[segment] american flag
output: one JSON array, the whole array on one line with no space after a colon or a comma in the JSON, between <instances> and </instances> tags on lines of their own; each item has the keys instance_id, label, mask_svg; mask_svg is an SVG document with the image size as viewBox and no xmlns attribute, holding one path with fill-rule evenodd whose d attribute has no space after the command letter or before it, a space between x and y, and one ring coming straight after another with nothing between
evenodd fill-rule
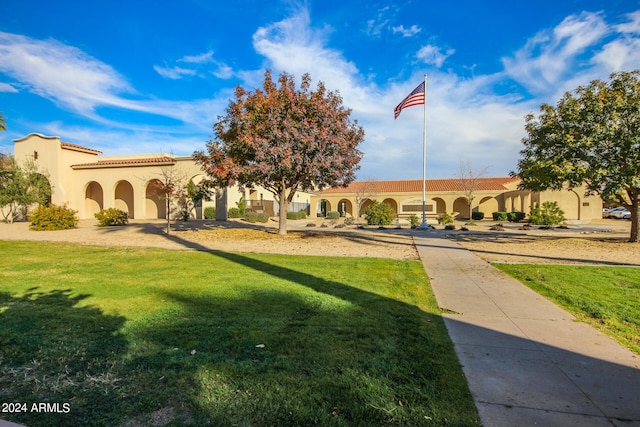
<instances>
[{"instance_id":1,"label":"american flag","mask_svg":"<svg viewBox=\"0 0 640 427\"><path fill-rule=\"evenodd\" d=\"M395 107L394 112L394 119L397 119L403 109L406 108L417 105L425 104L425 85L424 80L420 85L413 90L406 98Z\"/></svg>"}]
</instances>

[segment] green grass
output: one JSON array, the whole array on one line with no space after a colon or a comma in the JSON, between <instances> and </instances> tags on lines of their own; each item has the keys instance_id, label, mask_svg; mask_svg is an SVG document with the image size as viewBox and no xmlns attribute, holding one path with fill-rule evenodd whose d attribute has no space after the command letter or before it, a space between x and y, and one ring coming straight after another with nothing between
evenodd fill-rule
<instances>
[{"instance_id":1,"label":"green grass","mask_svg":"<svg viewBox=\"0 0 640 427\"><path fill-rule=\"evenodd\" d=\"M35 426L149 425L280 426L369 426L386 424L468 426L479 425L477 413L421 264L413 261L202 252L136 248L92 247L65 244L0 241L0 402L33 402L69 403L70 413L1 414L0 418Z\"/></svg>"},{"instance_id":2,"label":"green grass","mask_svg":"<svg viewBox=\"0 0 640 427\"><path fill-rule=\"evenodd\" d=\"M595 326L635 352L640 354L640 269L625 267L609 267L511 264L494 264L500 269L519 280L537 292L553 301L573 314L579 319Z\"/></svg>"}]
</instances>

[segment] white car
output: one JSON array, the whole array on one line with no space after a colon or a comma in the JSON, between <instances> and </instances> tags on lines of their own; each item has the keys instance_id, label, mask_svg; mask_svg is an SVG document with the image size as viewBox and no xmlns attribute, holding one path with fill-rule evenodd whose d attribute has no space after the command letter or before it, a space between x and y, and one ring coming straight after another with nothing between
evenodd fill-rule
<instances>
[{"instance_id":1,"label":"white car","mask_svg":"<svg viewBox=\"0 0 640 427\"><path fill-rule=\"evenodd\" d=\"M630 220L631 218L631 214L628 210L627 213L623 214L624 215L620 218L622 219L626 219Z\"/></svg>"},{"instance_id":2,"label":"white car","mask_svg":"<svg viewBox=\"0 0 640 427\"><path fill-rule=\"evenodd\" d=\"M611 218L616 216L619 211L626 210L626 208L624 207L615 207L615 208L604 210L603 211L603 218Z\"/></svg>"},{"instance_id":3,"label":"white car","mask_svg":"<svg viewBox=\"0 0 640 427\"><path fill-rule=\"evenodd\" d=\"M609 213L609 218L622 219L625 215L629 215L630 218L630 212L627 208L622 208L618 210L613 210Z\"/></svg>"}]
</instances>

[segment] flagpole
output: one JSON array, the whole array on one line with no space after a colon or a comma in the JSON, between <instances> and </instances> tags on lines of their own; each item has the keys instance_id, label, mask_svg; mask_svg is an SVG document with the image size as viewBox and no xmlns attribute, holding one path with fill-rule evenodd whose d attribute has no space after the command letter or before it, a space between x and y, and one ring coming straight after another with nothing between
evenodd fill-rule
<instances>
[{"instance_id":1,"label":"flagpole","mask_svg":"<svg viewBox=\"0 0 640 427\"><path fill-rule=\"evenodd\" d=\"M426 219L426 152L427 148L426 127L426 119L427 115L426 108L427 74L424 74L424 114L423 127L423 183L422 206L422 219L421 228L426 228L428 227Z\"/></svg>"}]
</instances>

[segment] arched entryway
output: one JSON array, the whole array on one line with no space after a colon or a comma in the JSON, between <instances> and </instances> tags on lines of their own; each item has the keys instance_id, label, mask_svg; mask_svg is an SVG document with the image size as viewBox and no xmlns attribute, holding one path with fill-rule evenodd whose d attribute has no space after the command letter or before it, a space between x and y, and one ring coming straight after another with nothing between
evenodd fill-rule
<instances>
[{"instance_id":1,"label":"arched entryway","mask_svg":"<svg viewBox=\"0 0 640 427\"><path fill-rule=\"evenodd\" d=\"M463 197L462 197L455 199L453 206L453 210L456 214L457 212L456 218L470 218L469 208L467 199Z\"/></svg>"},{"instance_id":2,"label":"arched entryway","mask_svg":"<svg viewBox=\"0 0 640 427\"><path fill-rule=\"evenodd\" d=\"M99 212L103 209L104 203L104 195L102 187L99 183L95 181L90 181L87 185L85 189L85 201L84 206L85 212L84 216L87 218L93 218L95 214Z\"/></svg>"},{"instance_id":3,"label":"arched entryway","mask_svg":"<svg viewBox=\"0 0 640 427\"><path fill-rule=\"evenodd\" d=\"M166 205L159 191L162 184L160 180L154 179L147 183L145 194L145 217L148 219L166 219Z\"/></svg>"},{"instance_id":4,"label":"arched entryway","mask_svg":"<svg viewBox=\"0 0 640 427\"><path fill-rule=\"evenodd\" d=\"M398 205L395 199L389 198L387 198L383 200L383 203L391 207L397 217L398 213Z\"/></svg>"},{"instance_id":5,"label":"arched entryway","mask_svg":"<svg viewBox=\"0 0 640 427\"><path fill-rule=\"evenodd\" d=\"M370 199L365 199L362 203L360 207L360 210L359 215L362 217L365 210L373 204L373 201Z\"/></svg>"},{"instance_id":6,"label":"arched entryway","mask_svg":"<svg viewBox=\"0 0 640 427\"><path fill-rule=\"evenodd\" d=\"M316 213L317 217L320 217L325 218L327 214L327 212L330 212L332 207L331 202L326 199L321 199L320 201L319 199L316 209Z\"/></svg>"},{"instance_id":7,"label":"arched entryway","mask_svg":"<svg viewBox=\"0 0 640 427\"><path fill-rule=\"evenodd\" d=\"M127 181L124 180L117 183L115 189L115 208L127 212L129 218L134 218L134 191L132 185Z\"/></svg>"},{"instance_id":8,"label":"arched entryway","mask_svg":"<svg viewBox=\"0 0 640 427\"><path fill-rule=\"evenodd\" d=\"M581 220L581 214L580 210L581 206L581 201L580 196L574 189L569 191L570 194L563 200L562 209L567 219L572 219Z\"/></svg>"},{"instance_id":9,"label":"arched entryway","mask_svg":"<svg viewBox=\"0 0 640 427\"><path fill-rule=\"evenodd\" d=\"M446 203L442 198L436 197L432 199L435 202L436 206L436 213L439 215L447 212L446 205Z\"/></svg>"},{"instance_id":10,"label":"arched entryway","mask_svg":"<svg viewBox=\"0 0 640 427\"><path fill-rule=\"evenodd\" d=\"M340 216L344 217L348 215L353 217L353 210L351 201L347 199L341 199L338 203L338 211L340 214Z\"/></svg>"},{"instance_id":11,"label":"arched entryway","mask_svg":"<svg viewBox=\"0 0 640 427\"><path fill-rule=\"evenodd\" d=\"M477 208L479 212L483 212L485 218L492 218L492 213L500 211L498 201L495 197L483 197L480 201L478 208Z\"/></svg>"}]
</instances>

